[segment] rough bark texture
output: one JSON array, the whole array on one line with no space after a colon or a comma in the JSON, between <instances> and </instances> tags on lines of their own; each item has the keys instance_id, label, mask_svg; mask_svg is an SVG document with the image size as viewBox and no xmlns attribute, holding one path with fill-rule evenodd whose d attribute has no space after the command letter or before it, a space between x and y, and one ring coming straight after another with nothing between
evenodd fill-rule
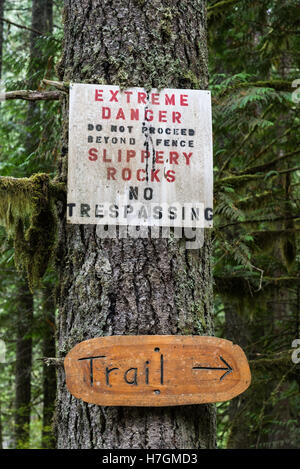
<instances>
[{"instance_id":1,"label":"rough bark texture","mask_svg":"<svg viewBox=\"0 0 300 469\"><path fill-rule=\"evenodd\" d=\"M17 285L16 307L19 314L17 326L16 366L15 372L16 378L15 416L15 431L16 447L23 447L28 445L29 437L30 412L31 394L31 377L32 355L32 337L33 305L33 297L29 290L26 282L21 279Z\"/></svg>"},{"instance_id":2,"label":"rough bark texture","mask_svg":"<svg viewBox=\"0 0 300 469\"><path fill-rule=\"evenodd\" d=\"M1 80L2 72L2 62L3 44L3 23L4 22L0 21L0 78ZM1 405L1 397L0 399L0 449L4 448L3 447L2 440L2 424ZM3 17L4 13L4 0L0 0L0 18Z\"/></svg>"},{"instance_id":3,"label":"rough bark texture","mask_svg":"<svg viewBox=\"0 0 300 469\"><path fill-rule=\"evenodd\" d=\"M95 226L65 226L62 209L59 252L61 278L58 291L59 309L59 356L63 356L78 342L98 336L129 334L212 334L212 318L211 242L207 235L204 247L199 251L187 251L183 240L150 239L106 240L97 238ZM66 0L64 14L65 32L64 53L58 68L60 78L66 81L117 84L123 87L131 86L189 88L205 88L207 84L207 59L205 2L201 0L165 1L141 0L121 2L114 0ZM59 448L211 448L215 446L215 408L211 405L166 408L104 408L84 403L72 397L65 387L64 371L59 372L56 424ZM61 180L66 180L67 156L68 103L65 103L65 121L60 172Z\"/></svg>"}]
</instances>

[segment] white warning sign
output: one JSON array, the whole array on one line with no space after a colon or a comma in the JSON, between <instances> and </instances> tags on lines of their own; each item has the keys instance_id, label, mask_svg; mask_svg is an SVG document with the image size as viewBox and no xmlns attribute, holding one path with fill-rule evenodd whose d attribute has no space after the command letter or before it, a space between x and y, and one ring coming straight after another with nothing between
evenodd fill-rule
<instances>
[{"instance_id":1,"label":"white warning sign","mask_svg":"<svg viewBox=\"0 0 300 469\"><path fill-rule=\"evenodd\" d=\"M116 86L81 84L72 84L70 88L70 104L67 219L69 223L80 224L122 225L139 226L211 227L213 214L213 178L211 98L209 91L196 90L168 89L147 91L141 88L134 88L123 90Z\"/></svg>"}]
</instances>

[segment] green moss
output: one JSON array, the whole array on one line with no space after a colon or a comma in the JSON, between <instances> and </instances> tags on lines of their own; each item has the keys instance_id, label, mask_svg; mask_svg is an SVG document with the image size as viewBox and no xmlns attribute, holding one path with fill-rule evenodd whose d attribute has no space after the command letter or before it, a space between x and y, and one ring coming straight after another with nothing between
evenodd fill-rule
<instances>
[{"instance_id":1,"label":"green moss","mask_svg":"<svg viewBox=\"0 0 300 469\"><path fill-rule=\"evenodd\" d=\"M135 3L141 8L143 8L144 4L145 6L146 0L135 0Z\"/></svg>"},{"instance_id":2,"label":"green moss","mask_svg":"<svg viewBox=\"0 0 300 469\"><path fill-rule=\"evenodd\" d=\"M15 256L15 263L18 270L26 272L28 278L29 286L31 290L38 285L40 280L44 275L53 255L56 242L56 230L57 226L54 199L59 198L64 194L64 188L62 184L54 184L50 182L49 174L36 174L29 178L20 178L20 179L0 177L0 224L6 227L9 236L14 237Z\"/></svg>"},{"instance_id":3,"label":"green moss","mask_svg":"<svg viewBox=\"0 0 300 469\"><path fill-rule=\"evenodd\" d=\"M187 71L185 71L183 75L183 78L189 82L192 89L200 89L201 87L201 85L199 79L195 74L193 71L189 70Z\"/></svg>"},{"instance_id":4,"label":"green moss","mask_svg":"<svg viewBox=\"0 0 300 469\"><path fill-rule=\"evenodd\" d=\"M173 18L174 12L172 8L168 7L166 8L165 8L162 15L162 19L159 25L159 28L161 32L162 36L162 38L166 41L170 40L171 39L173 34L172 30Z\"/></svg>"},{"instance_id":5,"label":"green moss","mask_svg":"<svg viewBox=\"0 0 300 469\"><path fill-rule=\"evenodd\" d=\"M296 366L292 363L291 357L292 351L284 351L280 356L276 357L265 358L253 360L252 359L249 363L252 373L258 374L259 373L264 375L265 379L267 378L267 374L270 373L270 379L274 379L274 376L278 375L278 378L282 378L286 374L298 376L298 371Z\"/></svg>"}]
</instances>

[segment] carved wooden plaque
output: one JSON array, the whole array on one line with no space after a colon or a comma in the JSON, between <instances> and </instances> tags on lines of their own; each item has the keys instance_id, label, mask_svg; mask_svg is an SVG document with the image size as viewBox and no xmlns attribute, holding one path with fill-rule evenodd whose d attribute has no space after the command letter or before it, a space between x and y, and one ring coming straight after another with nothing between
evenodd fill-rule
<instances>
[{"instance_id":1,"label":"carved wooden plaque","mask_svg":"<svg viewBox=\"0 0 300 469\"><path fill-rule=\"evenodd\" d=\"M247 389L251 381L250 369L245 355L240 347L227 340L204 336L111 336L88 340L78 344L69 352L64 361L67 387L72 395L86 402L103 406L172 406L226 401L238 395Z\"/></svg>"}]
</instances>

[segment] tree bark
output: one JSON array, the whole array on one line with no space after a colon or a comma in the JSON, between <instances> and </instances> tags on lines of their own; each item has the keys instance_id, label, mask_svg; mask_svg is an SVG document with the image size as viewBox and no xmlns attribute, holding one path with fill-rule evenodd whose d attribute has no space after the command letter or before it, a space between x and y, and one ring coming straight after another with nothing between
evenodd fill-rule
<instances>
[{"instance_id":1,"label":"tree bark","mask_svg":"<svg viewBox=\"0 0 300 469\"><path fill-rule=\"evenodd\" d=\"M47 449L54 449L56 445L55 439L52 428L56 393L56 368L45 363L43 365L43 419L42 442L42 448ZM42 349L43 357L55 357L56 353L55 338L55 306L53 286L52 282L44 282L43 299L43 319L44 323L43 332L43 338Z\"/></svg>"},{"instance_id":2,"label":"tree bark","mask_svg":"<svg viewBox=\"0 0 300 469\"><path fill-rule=\"evenodd\" d=\"M0 20L0 80L2 76L2 66L3 58L2 60L3 50L3 21ZM0 449L4 448L3 447L2 438L2 424L1 405L1 397L0 399ZM1 19L4 15L4 6L5 0L0 0L0 17Z\"/></svg>"},{"instance_id":3,"label":"tree bark","mask_svg":"<svg viewBox=\"0 0 300 469\"><path fill-rule=\"evenodd\" d=\"M16 428L15 432L16 440L17 447L26 447L29 443L30 408L31 394L32 341L33 311L33 297L27 286L27 281L22 278L18 278L17 282L18 288L18 301L17 299L19 317L18 321L17 332L16 373L16 416L15 420ZM36 42L39 36L35 31L36 28L43 32L49 32L49 28L52 24L52 0L33 0L32 7L32 29L31 34L30 57L27 75L30 86L36 89L40 79L39 74L44 71L47 62ZM29 128L33 129L39 114L39 107L34 103L29 103L27 113L26 124ZM39 133L32 130L25 142L25 152L26 156L32 153L36 148L38 143Z\"/></svg>"},{"instance_id":4,"label":"tree bark","mask_svg":"<svg viewBox=\"0 0 300 469\"><path fill-rule=\"evenodd\" d=\"M32 353L32 332L33 310L33 297L28 288L27 284L22 279L17 282L16 308L19 314L17 325L16 367L16 387L15 410L15 432L16 446L22 448L27 447L29 441L30 427L31 381Z\"/></svg>"},{"instance_id":5,"label":"tree bark","mask_svg":"<svg viewBox=\"0 0 300 469\"><path fill-rule=\"evenodd\" d=\"M213 335L212 314L211 241L207 233L201 251L186 251L184 240L146 239L101 239L96 236L96 226L66 226L62 212L58 257L60 261L60 285L58 294L59 314L59 356L64 356L77 342L95 337L111 335L156 334L182 334ZM65 34L63 57L58 67L60 78L65 81L116 84L125 87L134 86L164 88L206 88L208 84L205 0L185 0L178 2L150 0L139 0L121 3L115 0L75 0L65 2L64 18ZM66 388L64 372L60 371L58 379L58 401L56 423L59 448L198 448L213 448L215 444L215 409L213 405L155 408L101 407L85 403L72 397ZM68 103L65 103L62 154L60 161L60 179L65 182L67 173Z\"/></svg>"},{"instance_id":6,"label":"tree bark","mask_svg":"<svg viewBox=\"0 0 300 469\"><path fill-rule=\"evenodd\" d=\"M27 74L28 78L28 85L30 89L37 89L41 80L44 76L48 61L48 56L43 54L37 41L40 37L36 30L44 34L52 33L53 27L53 0L33 0L32 5L32 25L30 52L30 60ZM45 449L50 449L55 447L55 439L52 429L52 424L56 393L56 372L54 367L48 366L44 363L43 368L43 414L42 447ZM55 303L51 283L44 282L43 295L43 315L44 321L42 351L44 357L54 357L56 352L55 341ZM27 126L33 128L37 121L42 121L42 114L41 106L37 103L33 101L28 103ZM26 152L29 154L36 150L39 144L40 138L40 132L38 128L36 132L31 132L26 144ZM43 170L45 162L41 161L40 165Z\"/></svg>"},{"instance_id":7,"label":"tree bark","mask_svg":"<svg viewBox=\"0 0 300 469\"><path fill-rule=\"evenodd\" d=\"M30 55L27 75L28 89L33 90L38 89L40 82L44 76L48 61L48 57L43 52L38 41L40 38L40 34L35 30L37 30L45 34L52 32L53 26L53 0L33 0L32 5L32 20L31 25L32 29L30 35ZM27 137L25 143L25 149L26 155L29 155L35 151L38 147L40 139L40 130L37 124L41 119L41 107L36 101L29 101L26 122L26 127L31 128L31 131L27 133Z\"/></svg>"},{"instance_id":8,"label":"tree bark","mask_svg":"<svg viewBox=\"0 0 300 469\"><path fill-rule=\"evenodd\" d=\"M3 449L3 445L2 430L2 418L1 403L1 399L0 401L0 449Z\"/></svg>"}]
</instances>

